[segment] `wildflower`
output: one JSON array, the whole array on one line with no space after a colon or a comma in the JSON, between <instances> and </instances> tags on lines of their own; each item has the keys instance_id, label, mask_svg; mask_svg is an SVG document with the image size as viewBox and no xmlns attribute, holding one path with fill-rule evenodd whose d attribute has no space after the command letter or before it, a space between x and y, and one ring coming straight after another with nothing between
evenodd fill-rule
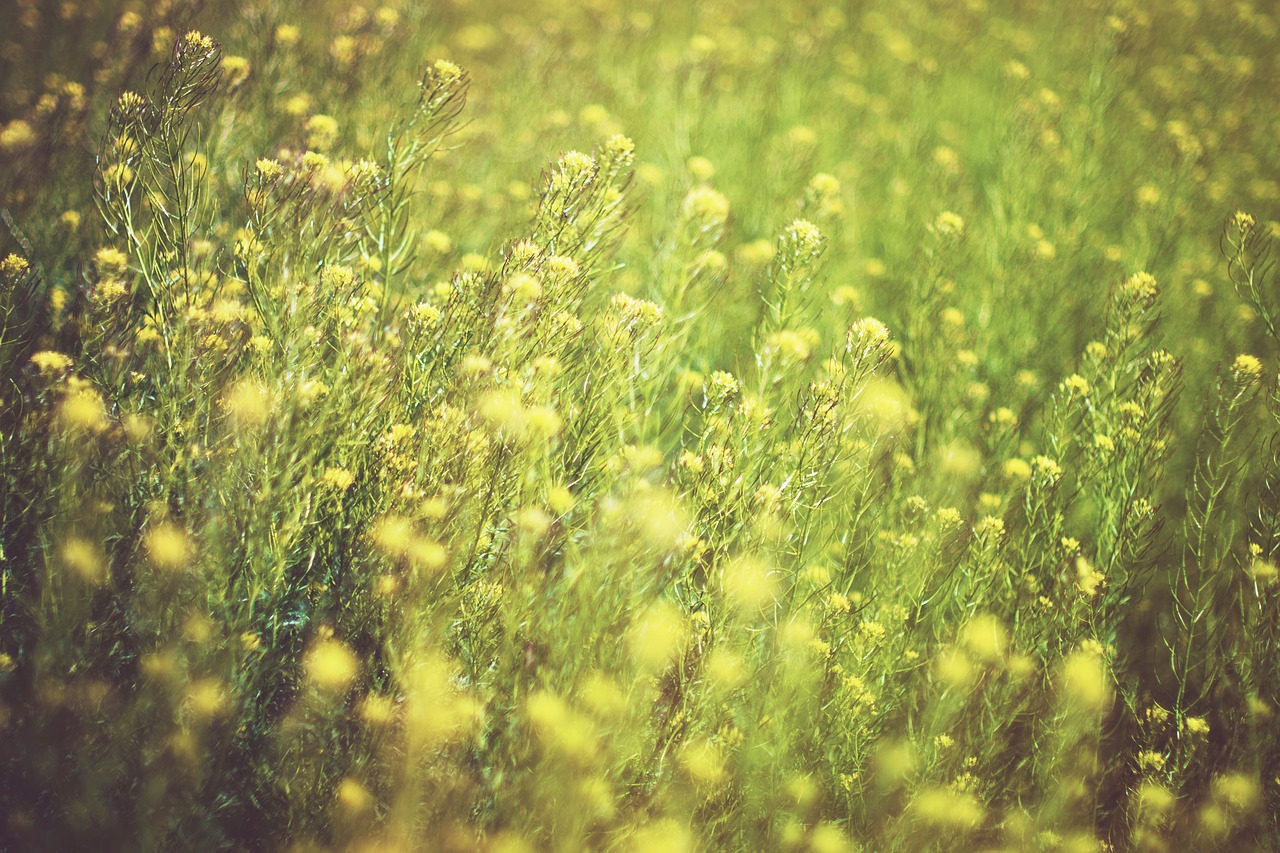
<instances>
[{"instance_id":1,"label":"wildflower","mask_svg":"<svg viewBox=\"0 0 1280 853\"><path fill-rule=\"evenodd\" d=\"M1049 261L1057 257L1057 248L1053 243L1045 239L1040 239L1035 242L1033 249L1034 255L1041 260Z\"/></svg>"},{"instance_id":2,"label":"wildflower","mask_svg":"<svg viewBox=\"0 0 1280 853\"><path fill-rule=\"evenodd\" d=\"M1138 790L1137 797L1144 810L1152 814L1161 815L1170 812L1176 804L1177 800L1176 796L1165 787L1157 783L1149 781L1143 783ZM1163 767L1163 756L1158 756L1161 760L1161 767Z\"/></svg>"},{"instance_id":3,"label":"wildflower","mask_svg":"<svg viewBox=\"0 0 1280 853\"><path fill-rule=\"evenodd\" d=\"M857 849L838 825L827 822L821 822L810 832L808 840L809 849L816 853L852 853Z\"/></svg>"},{"instance_id":4,"label":"wildflower","mask_svg":"<svg viewBox=\"0 0 1280 853\"><path fill-rule=\"evenodd\" d=\"M354 778L344 777L339 784L335 795L336 805L341 818L347 820L356 819L366 814L373 808L374 798L367 788Z\"/></svg>"},{"instance_id":5,"label":"wildflower","mask_svg":"<svg viewBox=\"0 0 1280 853\"><path fill-rule=\"evenodd\" d=\"M556 485L549 488L547 492L547 503L550 508L559 515L564 515L571 511L575 504L575 500L569 489L561 485Z\"/></svg>"},{"instance_id":6,"label":"wildflower","mask_svg":"<svg viewBox=\"0 0 1280 853\"><path fill-rule=\"evenodd\" d=\"M1143 184L1136 192L1135 197L1140 206L1149 208L1154 207L1161 201L1162 195L1160 189L1153 184Z\"/></svg>"},{"instance_id":7,"label":"wildflower","mask_svg":"<svg viewBox=\"0 0 1280 853\"><path fill-rule=\"evenodd\" d=\"M1212 791L1214 799L1238 812L1250 812L1262 803L1262 791L1257 779L1240 772L1230 772L1220 776L1213 781Z\"/></svg>"},{"instance_id":8,"label":"wildflower","mask_svg":"<svg viewBox=\"0 0 1280 853\"><path fill-rule=\"evenodd\" d=\"M322 153L312 150L306 150L301 158L301 167L308 172L317 173L326 168L329 164L329 158Z\"/></svg>"},{"instance_id":9,"label":"wildflower","mask_svg":"<svg viewBox=\"0 0 1280 853\"><path fill-rule=\"evenodd\" d=\"M962 632L961 639L962 643L971 656L984 663L996 663L1004 657L1007 644L1007 635L1004 627L996 617L988 614L978 616L967 624Z\"/></svg>"},{"instance_id":10,"label":"wildflower","mask_svg":"<svg viewBox=\"0 0 1280 853\"><path fill-rule=\"evenodd\" d=\"M386 726L394 720L396 712L395 700L390 695L375 693L369 693L359 705L359 716L366 723L372 726Z\"/></svg>"},{"instance_id":11,"label":"wildflower","mask_svg":"<svg viewBox=\"0 0 1280 853\"><path fill-rule=\"evenodd\" d=\"M1031 475L1031 467L1029 463L1022 459L1018 458L1013 458L1006 461L1002 467L1005 477L1015 482L1023 482L1029 479Z\"/></svg>"},{"instance_id":12,"label":"wildflower","mask_svg":"<svg viewBox=\"0 0 1280 853\"><path fill-rule=\"evenodd\" d=\"M63 542L59 551L59 556L63 565L70 569L84 582L95 585L99 584L105 579L106 563L98 547L83 537L71 536Z\"/></svg>"},{"instance_id":13,"label":"wildflower","mask_svg":"<svg viewBox=\"0 0 1280 853\"><path fill-rule=\"evenodd\" d=\"M1188 735L1203 737L1208 735L1210 731L1210 726L1207 720L1202 717L1186 717L1183 722L1183 729Z\"/></svg>"},{"instance_id":14,"label":"wildflower","mask_svg":"<svg viewBox=\"0 0 1280 853\"><path fill-rule=\"evenodd\" d=\"M148 557L153 565L160 569L172 572L185 568L192 556L192 545L186 532L179 527L169 522L161 522L150 527L143 539Z\"/></svg>"},{"instance_id":15,"label":"wildflower","mask_svg":"<svg viewBox=\"0 0 1280 853\"><path fill-rule=\"evenodd\" d=\"M322 484L339 492L343 492L350 488L354 481L354 476L351 472L344 468L338 467L327 467L324 472L321 478Z\"/></svg>"},{"instance_id":16,"label":"wildflower","mask_svg":"<svg viewBox=\"0 0 1280 853\"><path fill-rule=\"evenodd\" d=\"M875 644L886 637L888 629L878 622L871 620L865 620L858 625L858 636Z\"/></svg>"},{"instance_id":17,"label":"wildflower","mask_svg":"<svg viewBox=\"0 0 1280 853\"><path fill-rule=\"evenodd\" d=\"M195 681L189 686L184 704L187 709L198 719L209 720L226 713L228 701L224 687L220 681L215 678L203 678Z\"/></svg>"},{"instance_id":18,"label":"wildflower","mask_svg":"<svg viewBox=\"0 0 1280 853\"><path fill-rule=\"evenodd\" d=\"M635 142L630 138L621 134L614 134L605 141L602 149L607 155L607 159L614 164L625 166L630 164L634 161L635 153Z\"/></svg>"},{"instance_id":19,"label":"wildflower","mask_svg":"<svg viewBox=\"0 0 1280 853\"><path fill-rule=\"evenodd\" d=\"M567 193L588 183L593 179L597 170L597 161L590 155L577 151L570 151L562 155L551 175L549 185L550 191L555 194Z\"/></svg>"},{"instance_id":20,"label":"wildflower","mask_svg":"<svg viewBox=\"0 0 1280 853\"><path fill-rule=\"evenodd\" d=\"M817 226L807 220L796 219L783 230L783 240L797 255L814 254L820 249L825 238Z\"/></svg>"},{"instance_id":21,"label":"wildflower","mask_svg":"<svg viewBox=\"0 0 1280 853\"><path fill-rule=\"evenodd\" d=\"M841 188L840 181L835 177L827 173L817 173L809 181L808 188L818 194L825 196L830 196L839 195Z\"/></svg>"},{"instance_id":22,"label":"wildflower","mask_svg":"<svg viewBox=\"0 0 1280 853\"><path fill-rule=\"evenodd\" d=\"M186 48L190 50L203 51L211 51L217 46L212 38L197 31L193 30L188 32L183 36L181 44Z\"/></svg>"},{"instance_id":23,"label":"wildflower","mask_svg":"<svg viewBox=\"0 0 1280 853\"><path fill-rule=\"evenodd\" d=\"M663 313L661 307L654 303L646 300L637 299L625 293L616 293L610 301L610 305L617 313L617 317L623 328L632 332L637 333L655 325L661 321Z\"/></svg>"},{"instance_id":24,"label":"wildflower","mask_svg":"<svg viewBox=\"0 0 1280 853\"><path fill-rule=\"evenodd\" d=\"M714 273L723 270L727 265L727 260L721 252L714 250L708 250L703 252L694 260L693 265L694 270L699 272L706 271Z\"/></svg>"},{"instance_id":25,"label":"wildflower","mask_svg":"<svg viewBox=\"0 0 1280 853\"><path fill-rule=\"evenodd\" d=\"M256 161L255 168L257 175L263 180L267 182L272 182L279 178L283 173L283 168L279 161L269 158L261 158Z\"/></svg>"},{"instance_id":26,"label":"wildflower","mask_svg":"<svg viewBox=\"0 0 1280 853\"><path fill-rule=\"evenodd\" d=\"M10 252L0 263L0 276L9 281L15 281L27 273L30 267L28 261L24 258Z\"/></svg>"},{"instance_id":27,"label":"wildflower","mask_svg":"<svg viewBox=\"0 0 1280 853\"><path fill-rule=\"evenodd\" d=\"M447 234L435 229L431 229L425 234L423 240L425 245L429 251L435 254L446 254L450 252L453 246L451 238Z\"/></svg>"},{"instance_id":28,"label":"wildflower","mask_svg":"<svg viewBox=\"0 0 1280 853\"><path fill-rule=\"evenodd\" d=\"M742 556L729 561L723 569L721 583L727 599L738 609L745 612L760 611L774 601L776 581L768 566L756 557Z\"/></svg>"},{"instance_id":29,"label":"wildflower","mask_svg":"<svg viewBox=\"0 0 1280 853\"><path fill-rule=\"evenodd\" d=\"M940 526L944 529L951 529L959 526L963 521L960 511L953 507L941 507L935 512L935 516Z\"/></svg>"},{"instance_id":30,"label":"wildflower","mask_svg":"<svg viewBox=\"0 0 1280 853\"><path fill-rule=\"evenodd\" d=\"M1062 477L1063 471L1061 467L1057 461L1049 457L1042 455L1036 455L1031 461L1031 465L1033 473L1048 483L1054 483Z\"/></svg>"},{"instance_id":31,"label":"wildflower","mask_svg":"<svg viewBox=\"0 0 1280 853\"><path fill-rule=\"evenodd\" d=\"M518 302L527 303L536 300L543 292L542 283L534 276L525 272L518 272L509 279L504 285L504 289L514 297Z\"/></svg>"},{"instance_id":32,"label":"wildflower","mask_svg":"<svg viewBox=\"0 0 1280 853\"><path fill-rule=\"evenodd\" d=\"M696 181L703 182L709 181L715 175L715 168L711 161L705 157L701 156L694 156L687 159L686 166L690 173Z\"/></svg>"},{"instance_id":33,"label":"wildflower","mask_svg":"<svg viewBox=\"0 0 1280 853\"><path fill-rule=\"evenodd\" d=\"M578 763L586 763L595 758L599 751L599 742L594 726L589 718L574 711L565 700L546 690L540 690L531 694L526 701L525 708L528 720L540 742L551 752Z\"/></svg>"},{"instance_id":34,"label":"wildflower","mask_svg":"<svg viewBox=\"0 0 1280 853\"><path fill-rule=\"evenodd\" d=\"M235 55L225 56L222 62L222 69L228 85L233 88L243 83L247 78L250 72L250 64L247 58Z\"/></svg>"},{"instance_id":35,"label":"wildflower","mask_svg":"<svg viewBox=\"0 0 1280 853\"><path fill-rule=\"evenodd\" d=\"M99 271L105 276L121 276L127 271L128 259L124 252L112 247L104 247L96 252L94 258Z\"/></svg>"},{"instance_id":36,"label":"wildflower","mask_svg":"<svg viewBox=\"0 0 1280 853\"><path fill-rule=\"evenodd\" d=\"M911 804L912 811L923 821L939 828L948 827L955 829L975 829L985 820L985 810L973 794L942 788L934 787L924 789L917 793Z\"/></svg>"},{"instance_id":37,"label":"wildflower","mask_svg":"<svg viewBox=\"0 0 1280 853\"><path fill-rule=\"evenodd\" d=\"M432 70L437 79L444 83L454 83L460 80L463 76L463 72L460 66L450 61L443 59L438 59L432 65Z\"/></svg>"},{"instance_id":38,"label":"wildflower","mask_svg":"<svg viewBox=\"0 0 1280 853\"><path fill-rule=\"evenodd\" d=\"M357 60L358 44L352 36L343 34L334 38L330 45L330 54L338 65L342 67L348 67Z\"/></svg>"},{"instance_id":39,"label":"wildflower","mask_svg":"<svg viewBox=\"0 0 1280 853\"><path fill-rule=\"evenodd\" d=\"M243 426L252 426L262 424L269 415L271 407L271 398L267 390L262 385L251 379L245 378L236 383L224 398L222 402L223 407L237 424Z\"/></svg>"},{"instance_id":40,"label":"wildflower","mask_svg":"<svg viewBox=\"0 0 1280 853\"><path fill-rule=\"evenodd\" d=\"M854 322L849 328L847 336L847 345L852 350L860 350L868 352L878 352L884 350L889 343L891 335L889 329L884 323L873 317L865 317Z\"/></svg>"},{"instance_id":41,"label":"wildflower","mask_svg":"<svg viewBox=\"0 0 1280 853\"><path fill-rule=\"evenodd\" d=\"M1250 577L1255 581L1274 581L1280 573L1280 569L1278 569L1274 562L1260 559L1254 559L1246 570Z\"/></svg>"},{"instance_id":42,"label":"wildflower","mask_svg":"<svg viewBox=\"0 0 1280 853\"><path fill-rule=\"evenodd\" d=\"M543 535L550 527L552 519L546 512L537 507L525 507L515 514L514 521L517 528L522 532L535 537Z\"/></svg>"},{"instance_id":43,"label":"wildflower","mask_svg":"<svg viewBox=\"0 0 1280 853\"><path fill-rule=\"evenodd\" d=\"M832 303L838 307L848 306L856 310L861 306L862 301L860 292L854 287L847 285L841 285L834 289L830 297ZM772 248L769 255L772 256Z\"/></svg>"},{"instance_id":44,"label":"wildflower","mask_svg":"<svg viewBox=\"0 0 1280 853\"><path fill-rule=\"evenodd\" d=\"M1065 391L1072 396L1087 396L1090 391L1090 384L1086 379L1078 374L1072 374L1061 382L1061 389Z\"/></svg>"},{"instance_id":45,"label":"wildflower","mask_svg":"<svg viewBox=\"0 0 1280 853\"><path fill-rule=\"evenodd\" d=\"M1232 365L1231 371L1236 381L1241 385L1251 385L1260 377L1262 370L1261 361L1255 356L1248 354L1240 354L1235 359Z\"/></svg>"},{"instance_id":46,"label":"wildflower","mask_svg":"<svg viewBox=\"0 0 1280 853\"><path fill-rule=\"evenodd\" d=\"M308 680L321 691L328 694L344 694L359 673L359 662L353 652L343 643L335 639L327 638L320 641L312 648L305 661L305 670Z\"/></svg>"},{"instance_id":47,"label":"wildflower","mask_svg":"<svg viewBox=\"0 0 1280 853\"><path fill-rule=\"evenodd\" d=\"M718 405L738 395L740 386L736 378L730 373L723 371L714 371L704 389L709 404Z\"/></svg>"},{"instance_id":48,"label":"wildflower","mask_svg":"<svg viewBox=\"0 0 1280 853\"><path fill-rule=\"evenodd\" d=\"M705 739L696 739L686 743L681 753L681 762L689 776L698 788L706 790L719 786L727 777L723 752L718 746Z\"/></svg>"},{"instance_id":49,"label":"wildflower","mask_svg":"<svg viewBox=\"0 0 1280 853\"><path fill-rule=\"evenodd\" d=\"M1010 60L1002 66L1002 71L1005 76L1018 81L1025 81L1032 75L1027 66L1021 62L1016 60Z\"/></svg>"},{"instance_id":50,"label":"wildflower","mask_svg":"<svg viewBox=\"0 0 1280 853\"><path fill-rule=\"evenodd\" d=\"M1085 596L1091 598L1097 595L1099 586L1105 581L1105 576L1096 570L1083 556L1079 556L1076 561L1077 581L1077 587Z\"/></svg>"},{"instance_id":51,"label":"wildflower","mask_svg":"<svg viewBox=\"0 0 1280 853\"><path fill-rule=\"evenodd\" d=\"M71 359L64 354L53 351L41 351L32 355L31 361L41 373L55 373L68 370L72 364Z\"/></svg>"},{"instance_id":52,"label":"wildflower","mask_svg":"<svg viewBox=\"0 0 1280 853\"><path fill-rule=\"evenodd\" d=\"M997 516L989 515L982 518L975 527L975 533L980 536L985 537L999 538L1003 536L1005 532L1005 525L1003 520Z\"/></svg>"},{"instance_id":53,"label":"wildflower","mask_svg":"<svg viewBox=\"0 0 1280 853\"><path fill-rule=\"evenodd\" d=\"M701 185L693 188L686 195L682 203L682 210L685 216L704 227L713 227L722 224L728 217L730 208L729 203L725 196L709 186Z\"/></svg>"},{"instance_id":54,"label":"wildflower","mask_svg":"<svg viewBox=\"0 0 1280 853\"><path fill-rule=\"evenodd\" d=\"M11 154L25 151L34 146L36 139L35 131L27 121L20 119L15 119L4 125L0 130L0 151Z\"/></svg>"},{"instance_id":55,"label":"wildflower","mask_svg":"<svg viewBox=\"0 0 1280 853\"><path fill-rule=\"evenodd\" d=\"M840 614L846 614L850 612L852 604L847 596L838 592L832 592L827 596L826 603L828 610L833 613Z\"/></svg>"},{"instance_id":56,"label":"wildflower","mask_svg":"<svg viewBox=\"0 0 1280 853\"><path fill-rule=\"evenodd\" d=\"M818 343L816 331L811 329L794 330L784 329L770 335L766 342L766 346L771 350L781 354L785 360L792 362L802 362L808 360L812 353L814 347Z\"/></svg>"},{"instance_id":57,"label":"wildflower","mask_svg":"<svg viewBox=\"0 0 1280 853\"><path fill-rule=\"evenodd\" d=\"M329 150L336 140L338 133L338 123L333 117L323 114L317 114L310 117L306 123L305 128L307 135L307 145L312 151L324 152Z\"/></svg>"},{"instance_id":58,"label":"wildflower","mask_svg":"<svg viewBox=\"0 0 1280 853\"><path fill-rule=\"evenodd\" d=\"M1103 711L1111 702L1111 690L1102 660L1095 654L1082 650L1074 652L1068 656L1061 666L1059 677L1059 687L1063 698L1081 709L1096 712Z\"/></svg>"},{"instance_id":59,"label":"wildflower","mask_svg":"<svg viewBox=\"0 0 1280 853\"><path fill-rule=\"evenodd\" d=\"M109 422L104 402L98 393L86 385L78 385L69 389L59 408L59 419L62 425L72 430L87 433L97 433L106 428Z\"/></svg>"},{"instance_id":60,"label":"wildflower","mask_svg":"<svg viewBox=\"0 0 1280 853\"><path fill-rule=\"evenodd\" d=\"M747 265L754 266L763 266L773 259L775 252L774 243L766 239L759 239L744 244L736 251L736 258Z\"/></svg>"},{"instance_id":61,"label":"wildflower","mask_svg":"<svg viewBox=\"0 0 1280 853\"><path fill-rule=\"evenodd\" d=\"M418 534L410 520L399 515L388 515L375 524L372 531L373 542L390 558L404 561L415 568L431 573L438 572L448 564L448 551L439 543L428 537Z\"/></svg>"},{"instance_id":62,"label":"wildflower","mask_svg":"<svg viewBox=\"0 0 1280 853\"><path fill-rule=\"evenodd\" d=\"M962 236L965 230L965 221L958 215L950 211L944 211L937 216L932 229L937 233L943 236Z\"/></svg>"},{"instance_id":63,"label":"wildflower","mask_svg":"<svg viewBox=\"0 0 1280 853\"><path fill-rule=\"evenodd\" d=\"M1156 279L1148 273L1139 271L1127 278L1123 284L1123 292L1127 297L1136 301L1149 301L1155 297L1158 289Z\"/></svg>"}]
</instances>

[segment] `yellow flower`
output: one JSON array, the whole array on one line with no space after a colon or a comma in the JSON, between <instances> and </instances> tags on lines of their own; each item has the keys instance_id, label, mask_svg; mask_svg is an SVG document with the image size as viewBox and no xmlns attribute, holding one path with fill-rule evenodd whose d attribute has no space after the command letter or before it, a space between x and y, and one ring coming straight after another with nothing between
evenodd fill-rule
<instances>
[{"instance_id":1,"label":"yellow flower","mask_svg":"<svg viewBox=\"0 0 1280 853\"><path fill-rule=\"evenodd\" d=\"M709 227L721 224L727 219L730 209L729 202L723 194L708 186L700 185L690 190L686 195L682 204L682 210L688 218Z\"/></svg>"},{"instance_id":2,"label":"yellow flower","mask_svg":"<svg viewBox=\"0 0 1280 853\"><path fill-rule=\"evenodd\" d=\"M14 153L24 151L34 146L37 137L34 130L29 123L21 119L15 119L0 129L0 150L10 153Z\"/></svg>"},{"instance_id":3,"label":"yellow flower","mask_svg":"<svg viewBox=\"0 0 1280 853\"><path fill-rule=\"evenodd\" d=\"M41 351L34 354L31 359L41 373L52 373L59 372L69 369L72 364L71 359L64 354L52 351Z\"/></svg>"},{"instance_id":4,"label":"yellow flower","mask_svg":"<svg viewBox=\"0 0 1280 853\"><path fill-rule=\"evenodd\" d=\"M933 226L934 230L939 234L945 236L958 236L963 234L965 230L965 221L958 215L950 211L944 211L938 215Z\"/></svg>"},{"instance_id":5,"label":"yellow flower","mask_svg":"<svg viewBox=\"0 0 1280 853\"><path fill-rule=\"evenodd\" d=\"M97 392L86 386L78 386L69 391L62 401L59 412L60 422L69 429L88 433L102 432L108 425L109 421L103 400Z\"/></svg>"},{"instance_id":6,"label":"yellow flower","mask_svg":"<svg viewBox=\"0 0 1280 853\"><path fill-rule=\"evenodd\" d=\"M1103 661L1095 654L1082 649L1071 654L1062 664L1059 676L1059 687L1064 698L1073 705L1082 710L1100 712L1111 704L1111 687Z\"/></svg>"},{"instance_id":7,"label":"yellow flower","mask_svg":"<svg viewBox=\"0 0 1280 853\"><path fill-rule=\"evenodd\" d=\"M1077 581L1077 586L1084 595L1091 598L1097 595L1099 586L1105 581L1105 577L1092 566L1084 557L1080 556L1076 559Z\"/></svg>"},{"instance_id":8,"label":"yellow flower","mask_svg":"<svg viewBox=\"0 0 1280 853\"><path fill-rule=\"evenodd\" d=\"M192 557L192 547L186 532L172 523L164 522L153 526L144 536L144 544L150 561L158 568L168 571L176 571L185 567Z\"/></svg>"},{"instance_id":9,"label":"yellow flower","mask_svg":"<svg viewBox=\"0 0 1280 853\"><path fill-rule=\"evenodd\" d=\"M1255 356L1248 354L1240 354L1235 359L1232 366L1232 372L1241 384L1248 384L1258 379L1262 371L1261 361Z\"/></svg>"},{"instance_id":10,"label":"yellow flower","mask_svg":"<svg viewBox=\"0 0 1280 853\"><path fill-rule=\"evenodd\" d=\"M290 47L296 44L300 38L300 30L298 26L290 24L280 24L275 31L275 39L277 44L283 47Z\"/></svg>"},{"instance_id":11,"label":"yellow flower","mask_svg":"<svg viewBox=\"0 0 1280 853\"><path fill-rule=\"evenodd\" d=\"M1003 473L1007 478L1016 482L1023 482L1030 478L1031 474L1031 467L1029 463L1022 459L1018 458L1013 458L1006 461L1002 467Z\"/></svg>"},{"instance_id":12,"label":"yellow flower","mask_svg":"<svg viewBox=\"0 0 1280 853\"><path fill-rule=\"evenodd\" d=\"M309 681L324 693L335 694L345 693L359 673L359 662L353 652L342 642L332 639L323 639L313 647L305 662L305 670Z\"/></svg>"},{"instance_id":13,"label":"yellow flower","mask_svg":"<svg viewBox=\"0 0 1280 853\"><path fill-rule=\"evenodd\" d=\"M326 486L340 492L349 489L354 482L354 476L351 472L344 468L338 467L327 467L324 472L321 478L321 483Z\"/></svg>"},{"instance_id":14,"label":"yellow flower","mask_svg":"<svg viewBox=\"0 0 1280 853\"><path fill-rule=\"evenodd\" d=\"M1086 379L1078 374L1072 374L1065 379L1060 387L1072 396L1086 396L1090 390L1090 384Z\"/></svg>"},{"instance_id":15,"label":"yellow flower","mask_svg":"<svg viewBox=\"0 0 1280 853\"><path fill-rule=\"evenodd\" d=\"M1183 728L1188 734L1200 736L1207 736L1210 730L1210 726L1207 720L1202 717L1187 717L1183 722Z\"/></svg>"},{"instance_id":16,"label":"yellow flower","mask_svg":"<svg viewBox=\"0 0 1280 853\"><path fill-rule=\"evenodd\" d=\"M1158 289L1156 279L1149 273L1140 271L1127 278L1123 285L1123 292L1130 298L1141 301L1147 301L1155 296Z\"/></svg>"},{"instance_id":17,"label":"yellow flower","mask_svg":"<svg viewBox=\"0 0 1280 853\"><path fill-rule=\"evenodd\" d=\"M29 262L24 258L16 254L10 253L0 262L0 276L10 280L15 280L26 274L29 269Z\"/></svg>"},{"instance_id":18,"label":"yellow flower","mask_svg":"<svg viewBox=\"0 0 1280 853\"><path fill-rule=\"evenodd\" d=\"M339 783L336 793L336 803L340 818L347 819L355 819L365 814L372 809L374 802L373 796L364 785L350 777L346 777Z\"/></svg>"},{"instance_id":19,"label":"yellow flower","mask_svg":"<svg viewBox=\"0 0 1280 853\"><path fill-rule=\"evenodd\" d=\"M310 117L305 126L307 134L307 144L310 149L319 152L326 152L333 146L338 134L338 123L333 117L322 114L317 114Z\"/></svg>"},{"instance_id":20,"label":"yellow flower","mask_svg":"<svg viewBox=\"0 0 1280 853\"><path fill-rule=\"evenodd\" d=\"M96 585L104 580L106 568L105 560L98 547L83 537L71 536L63 542L60 551L61 562L73 571L85 582Z\"/></svg>"},{"instance_id":21,"label":"yellow flower","mask_svg":"<svg viewBox=\"0 0 1280 853\"><path fill-rule=\"evenodd\" d=\"M1135 195L1136 200L1141 206L1150 208L1158 205L1162 197L1162 194L1159 188L1153 184L1145 184L1138 189Z\"/></svg>"}]
</instances>

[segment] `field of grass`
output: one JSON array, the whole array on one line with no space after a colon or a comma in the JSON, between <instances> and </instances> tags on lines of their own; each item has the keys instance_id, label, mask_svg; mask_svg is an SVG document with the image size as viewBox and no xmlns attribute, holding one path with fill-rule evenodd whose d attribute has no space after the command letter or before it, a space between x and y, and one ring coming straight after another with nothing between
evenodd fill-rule
<instances>
[{"instance_id":1,"label":"field of grass","mask_svg":"<svg viewBox=\"0 0 1280 853\"><path fill-rule=\"evenodd\" d=\"M0 25L0 850L561 851L1280 851L1280 289L1269 265L1280 213L1280 7L1268 0L898 0L738 2L471 0L414 3L3 0Z\"/></svg>"}]
</instances>

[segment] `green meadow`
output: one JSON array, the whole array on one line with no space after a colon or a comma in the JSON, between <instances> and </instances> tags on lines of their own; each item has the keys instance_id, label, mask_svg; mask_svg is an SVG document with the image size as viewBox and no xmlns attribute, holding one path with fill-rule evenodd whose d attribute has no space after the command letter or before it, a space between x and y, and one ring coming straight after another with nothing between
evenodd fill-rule
<instances>
[{"instance_id":1,"label":"green meadow","mask_svg":"<svg viewBox=\"0 0 1280 853\"><path fill-rule=\"evenodd\" d=\"M866 0L664 3L647 0L390 0L386 6L271 0L7 0L0 5L0 848L18 851L813 851L1280 851L1280 296L1271 253L1280 228L1280 7L1268 0Z\"/></svg>"}]
</instances>

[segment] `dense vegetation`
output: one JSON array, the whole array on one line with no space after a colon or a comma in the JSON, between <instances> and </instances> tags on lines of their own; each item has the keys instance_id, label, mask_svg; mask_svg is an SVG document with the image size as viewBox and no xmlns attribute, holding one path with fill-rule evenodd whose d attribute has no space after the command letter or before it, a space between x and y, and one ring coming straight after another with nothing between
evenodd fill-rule
<instances>
[{"instance_id":1,"label":"dense vegetation","mask_svg":"<svg viewBox=\"0 0 1280 853\"><path fill-rule=\"evenodd\" d=\"M0 847L17 850L796 850L1280 850L1280 391L1280 299L1267 262L1280 217L1279 13L1273 3L980 0L713 2L473 0L385 5L7 0L0 15Z\"/></svg>"}]
</instances>

